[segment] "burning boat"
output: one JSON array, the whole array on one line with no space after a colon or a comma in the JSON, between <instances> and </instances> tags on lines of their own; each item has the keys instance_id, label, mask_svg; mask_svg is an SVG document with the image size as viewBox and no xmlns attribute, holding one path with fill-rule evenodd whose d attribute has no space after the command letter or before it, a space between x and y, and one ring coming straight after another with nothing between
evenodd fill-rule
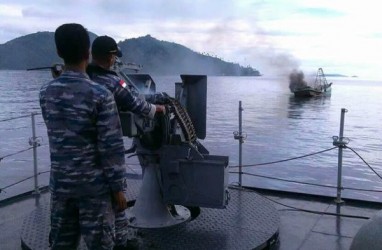
<instances>
[{"instance_id":1,"label":"burning boat","mask_svg":"<svg viewBox=\"0 0 382 250\"><path fill-rule=\"evenodd\" d=\"M332 83L328 83L322 68L319 68L317 73L316 76L313 86L308 85L306 81L304 81L304 76L302 72L293 72L290 76L290 90L294 93L295 97L305 97L326 96L331 95L331 87Z\"/></svg>"}]
</instances>

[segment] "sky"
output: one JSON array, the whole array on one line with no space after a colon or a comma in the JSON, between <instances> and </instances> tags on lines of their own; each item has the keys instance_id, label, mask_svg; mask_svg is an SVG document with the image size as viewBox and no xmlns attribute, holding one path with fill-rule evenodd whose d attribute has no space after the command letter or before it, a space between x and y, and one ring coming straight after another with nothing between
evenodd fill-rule
<instances>
[{"instance_id":1,"label":"sky","mask_svg":"<svg viewBox=\"0 0 382 250\"><path fill-rule=\"evenodd\" d=\"M62 23L80 23L90 31L98 35L108 35L120 41L149 34L157 39L181 44L197 52L204 53L245 66L249 65L257 69L264 75L273 75L288 74L294 69L302 70L306 74L315 73L320 66L327 73L334 73L371 79L382 79L382 15L377 1L367 0L211 0L33 0L0 0L0 45L18 37L41 31L54 31Z\"/></svg>"}]
</instances>

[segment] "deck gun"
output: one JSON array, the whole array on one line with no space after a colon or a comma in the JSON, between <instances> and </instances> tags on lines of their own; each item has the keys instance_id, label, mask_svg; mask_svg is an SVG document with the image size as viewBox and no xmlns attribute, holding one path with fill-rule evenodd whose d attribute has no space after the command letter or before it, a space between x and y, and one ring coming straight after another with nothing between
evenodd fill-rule
<instances>
[{"instance_id":1,"label":"deck gun","mask_svg":"<svg viewBox=\"0 0 382 250\"><path fill-rule=\"evenodd\" d=\"M131 210L132 214L131 225L140 228L155 228L173 225L187 219L187 213L184 208L204 207L217 208L226 208L229 199L228 186L228 156L211 155L207 149L202 145L199 139L205 139L206 133L207 77L203 75L180 75L181 82L175 82L175 97L171 97L165 94L156 92L156 84L149 74L127 73L121 62L117 62L113 69L120 77L126 81L139 96L154 104L161 104L166 106L166 113L157 115L153 120L127 112L120 112L120 117L123 135L133 139L134 149L138 157L143 173L142 185L134 206Z\"/></svg>"},{"instance_id":2,"label":"deck gun","mask_svg":"<svg viewBox=\"0 0 382 250\"><path fill-rule=\"evenodd\" d=\"M180 75L181 82L175 82L175 97L171 97L164 93L156 93L156 84L149 74L142 74L136 73L143 67L135 64L125 64L118 57L112 68L127 84L130 91L149 102L166 106L166 113L158 115L151 119L126 111L119 111L123 135L133 139L133 147L126 152L137 154L142 169L143 177L142 184L139 194L131 210L130 226L141 228L157 228L175 225L188 221L191 217L196 208L202 207L219 208L225 208L228 204L229 199L228 186L228 156L211 155L207 149L200 143L199 139L205 139L206 131L207 77L203 75ZM27 70L41 70L50 69L54 78L59 77L65 66L59 63L49 67L31 68Z\"/></svg>"},{"instance_id":3,"label":"deck gun","mask_svg":"<svg viewBox=\"0 0 382 250\"><path fill-rule=\"evenodd\" d=\"M56 63L58 64L54 64L51 66L42 67L28 68L27 71L39 70L43 70L50 69L51 73L53 78L58 78L56 77L60 76L64 69L64 65L62 64Z\"/></svg>"}]
</instances>

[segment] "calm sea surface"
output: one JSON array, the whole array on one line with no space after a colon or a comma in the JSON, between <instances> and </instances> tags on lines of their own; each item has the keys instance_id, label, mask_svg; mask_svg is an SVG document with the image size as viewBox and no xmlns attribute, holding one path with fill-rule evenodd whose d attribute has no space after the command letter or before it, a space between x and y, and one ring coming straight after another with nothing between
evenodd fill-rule
<instances>
[{"instance_id":1,"label":"calm sea surface","mask_svg":"<svg viewBox=\"0 0 382 250\"><path fill-rule=\"evenodd\" d=\"M238 141L233 139L233 132L238 130L238 104L242 100L243 112L243 130L246 135L246 139L243 145L243 164L249 165L284 160L309 154L332 148L333 136L339 136L341 109L346 108L344 135L350 139L348 146L358 153L373 169L382 175L382 111L382 82L364 80L356 78L328 78L333 84L331 97L301 100L295 99L289 91L287 79L271 77L208 77L207 124L207 138L200 142L213 154L230 156L230 166L238 166ZM0 156L5 158L0 161L0 188L5 189L0 194L0 200L33 189L33 178L33 165L32 150L11 156L6 156L30 147L28 141L32 134L31 116L8 121L2 120L29 114L39 111L38 94L41 84L50 80L50 73L45 71L0 71L0 136ZM337 182L338 148L330 151L304 158L273 164L243 168L244 172L248 173L317 184L335 186ZM343 173L342 182L344 187L357 188L372 190L382 190L382 180L351 150L345 149L343 155ZM332 188L309 186L247 175L243 175L243 185L286 190L335 195L337 191ZM48 173L42 173L49 170L49 158L46 131L41 115L36 115L36 131L42 146L38 148L38 158L39 186L48 184ZM180 76L168 77L153 76L159 90L174 96L174 83L180 81ZM344 189L343 196L347 197L382 201L382 192L356 191ZM129 171L139 172L140 168L135 158L129 158ZM237 182L239 177L235 174L230 174L230 183ZM130 139L125 138L126 147L130 146ZM28 179L19 184L7 187L24 179ZM230 171L238 171L235 167Z\"/></svg>"}]
</instances>

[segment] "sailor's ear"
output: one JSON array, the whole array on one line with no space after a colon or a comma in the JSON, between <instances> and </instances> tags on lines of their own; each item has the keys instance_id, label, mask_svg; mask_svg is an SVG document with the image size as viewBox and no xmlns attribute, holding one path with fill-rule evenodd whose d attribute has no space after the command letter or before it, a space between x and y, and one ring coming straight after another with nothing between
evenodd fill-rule
<instances>
[{"instance_id":1,"label":"sailor's ear","mask_svg":"<svg viewBox=\"0 0 382 250\"><path fill-rule=\"evenodd\" d=\"M113 54L109 54L108 57L109 62L114 63L115 61L116 56Z\"/></svg>"}]
</instances>

